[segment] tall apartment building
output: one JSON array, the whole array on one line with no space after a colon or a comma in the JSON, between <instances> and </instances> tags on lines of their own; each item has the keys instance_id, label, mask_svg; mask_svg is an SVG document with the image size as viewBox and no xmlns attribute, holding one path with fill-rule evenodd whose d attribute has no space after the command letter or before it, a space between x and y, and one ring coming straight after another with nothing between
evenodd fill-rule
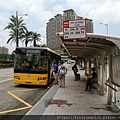
<instances>
[{"instance_id":1,"label":"tall apartment building","mask_svg":"<svg viewBox=\"0 0 120 120\"><path fill-rule=\"evenodd\" d=\"M55 18L51 18L47 24L46 28L46 32L47 46L52 49L59 53L60 53L60 48L61 46L57 38L56 39L56 34L57 32L61 32L62 30L62 23L63 19L61 14L57 14L57 15L53 17Z\"/></svg>"},{"instance_id":2,"label":"tall apartment building","mask_svg":"<svg viewBox=\"0 0 120 120\"><path fill-rule=\"evenodd\" d=\"M64 12L62 16L62 14L58 14L49 20L49 21L46 26L46 35L47 47L48 47L54 50L59 53L61 53L64 51L61 49L61 45L56 37L56 34L63 31L63 27L62 23L63 25L63 20L72 20L83 19L84 18L79 16L77 16L77 15L73 9L70 9L63 11ZM84 19L87 19L86 20L86 32L89 33L93 33L93 23L91 19L85 18Z\"/></svg>"},{"instance_id":3,"label":"tall apartment building","mask_svg":"<svg viewBox=\"0 0 120 120\"><path fill-rule=\"evenodd\" d=\"M8 54L8 48L4 47L5 46L1 47L0 45L0 54Z\"/></svg>"}]
</instances>

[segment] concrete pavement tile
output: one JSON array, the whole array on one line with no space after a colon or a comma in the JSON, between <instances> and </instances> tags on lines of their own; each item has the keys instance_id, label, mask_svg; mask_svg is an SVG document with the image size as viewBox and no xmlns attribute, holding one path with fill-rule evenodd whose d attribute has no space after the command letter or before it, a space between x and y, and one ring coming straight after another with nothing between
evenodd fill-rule
<instances>
[{"instance_id":1,"label":"concrete pavement tile","mask_svg":"<svg viewBox=\"0 0 120 120\"><path fill-rule=\"evenodd\" d=\"M56 111L46 110L45 111L42 115L55 115L56 113Z\"/></svg>"},{"instance_id":2,"label":"concrete pavement tile","mask_svg":"<svg viewBox=\"0 0 120 120\"><path fill-rule=\"evenodd\" d=\"M66 99L67 97L67 95L65 94L60 95L62 94L60 94L56 94L58 95L55 95L53 99Z\"/></svg>"},{"instance_id":3,"label":"concrete pavement tile","mask_svg":"<svg viewBox=\"0 0 120 120\"><path fill-rule=\"evenodd\" d=\"M48 111L50 111L54 105L48 105L46 109Z\"/></svg>"},{"instance_id":4,"label":"concrete pavement tile","mask_svg":"<svg viewBox=\"0 0 120 120\"><path fill-rule=\"evenodd\" d=\"M74 101L79 101L79 98L71 97L72 98L68 97L67 96L67 100L71 99L69 100Z\"/></svg>"},{"instance_id":5,"label":"concrete pavement tile","mask_svg":"<svg viewBox=\"0 0 120 120\"><path fill-rule=\"evenodd\" d=\"M48 105L48 106L44 112L43 115L50 115L54 115L56 111L54 110L55 106L58 106L56 105ZM52 111L52 114L51 113Z\"/></svg>"},{"instance_id":6,"label":"concrete pavement tile","mask_svg":"<svg viewBox=\"0 0 120 120\"><path fill-rule=\"evenodd\" d=\"M62 96L57 94L56 94L53 99L57 99L55 100L59 99L57 100L61 99Z\"/></svg>"},{"instance_id":7,"label":"concrete pavement tile","mask_svg":"<svg viewBox=\"0 0 120 120\"><path fill-rule=\"evenodd\" d=\"M56 113L56 115L67 115L68 109L68 106L67 105L63 105L59 107L58 106ZM66 110L63 108L67 108Z\"/></svg>"},{"instance_id":8,"label":"concrete pavement tile","mask_svg":"<svg viewBox=\"0 0 120 120\"><path fill-rule=\"evenodd\" d=\"M67 96L63 95L62 97L61 95L61 100L67 100Z\"/></svg>"},{"instance_id":9,"label":"concrete pavement tile","mask_svg":"<svg viewBox=\"0 0 120 120\"><path fill-rule=\"evenodd\" d=\"M73 110L76 109L80 109L81 106L78 104L75 103L73 104L68 108Z\"/></svg>"},{"instance_id":10,"label":"concrete pavement tile","mask_svg":"<svg viewBox=\"0 0 120 120\"><path fill-rule=\"evenodd\" d=\"M114 113L113 112L101 109L98 110L101 115L114 115Z\"/></svg>"},{"instance_id":11,"label":"concrete pavement tile","mask_svg":"<svg viewBox=\"0 0 120 120\"><path fill-rule=\"evenodd\" d=\"M68 115L80 115L80 110L78 109L69 109L68 111Z\"/></svg>"},{"instance_id":12,"label":"concrete pavement tile","mask_svg":"<svg viewBox=\"0 0 120 120\"><path fill-rule=\"evenodd\" d=\"M80 111L82 115L83 114L88 115L93 115L94 111L95 111L97 110L92 110L90 106L86 106L86 107L83 106Z\"/></svg>"}]
</instances>

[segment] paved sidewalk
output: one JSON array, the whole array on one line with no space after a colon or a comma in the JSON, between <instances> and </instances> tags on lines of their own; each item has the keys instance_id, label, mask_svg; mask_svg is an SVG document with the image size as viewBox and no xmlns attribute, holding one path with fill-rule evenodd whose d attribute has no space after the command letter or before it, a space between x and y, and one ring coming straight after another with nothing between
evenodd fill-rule
<instances>
[{"instance_id":1,"label":"paved sidewalk","mask_svg":"<svg viewBox=\"0 0 120 120\"><path fill-rule=\"evenodd\" d=\"M106 108L107 99L107 95L101 96L100 95L98 91L94 89L91 91L83 91L85 90L86 82L86 78L84 75L84 70L79 70L79 72L81 76L81 80L77 81L74 81L74 75L72 69L72 64L64 64L69 68L66 76L66 84L65 88L61 88L60 89L59 84L55 85L52 86L49 90L36 104L36 105L31 108L22 119L23 120L62 120L61 116L57 116L61 114L64 118L64 115L79 115L77 116L84 115L94 115L92 116L99 115L119 115L118 117L120 118L120 113L111 112L111 111ZM80 120L82 120L83 118L80 118ZM74 120L72 119L67 119L70 120ZM114 120L117 118L115 116L115 118ZM88 119L89 118L85 118L84 119ZM103 120L103 119L104 118L100 119ZM95 117L94 119L96 119ZM112 118L111 120L113 120Z\"/></svg>"},{"instance_id":2,"label":"paved sidewalk","mask_svg":"<svg viewBox=\"0 0 120 120\"><path fill-rule=\"evenodd\" d=\"M107 100L107 96L106 95L102 96L100 96L98 91L93 89L92 91L83 91L85 90L86 80L84 74L84 70L79 70L79 72L81 75L81 80L77 81L74 81L74 77L73 72L71 68L72 67L70 67L67 74L66 75L66 87L64 88L60 88L59 85L53 85L57 87L59 87L57 91L52 99L45 110L42 115L120 115L120 113L117 113L109 111L106 107Z\"/></svg>"}]
</instances>

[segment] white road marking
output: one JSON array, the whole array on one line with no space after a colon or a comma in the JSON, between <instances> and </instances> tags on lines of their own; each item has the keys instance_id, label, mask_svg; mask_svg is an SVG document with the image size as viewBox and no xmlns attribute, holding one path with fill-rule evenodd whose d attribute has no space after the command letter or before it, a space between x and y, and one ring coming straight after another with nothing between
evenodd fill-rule
<instances>
[{"instance_id":1,"label":"white road marking","mask_svg":"<svg viewBox=\"0 0 120 120\"><path fill-rule=\"evenodd\" d=\"M10 78L8 79L7 79L0 81L0 83L1 83L12 80L14 78Z\"/></svg>"}]
</instances>

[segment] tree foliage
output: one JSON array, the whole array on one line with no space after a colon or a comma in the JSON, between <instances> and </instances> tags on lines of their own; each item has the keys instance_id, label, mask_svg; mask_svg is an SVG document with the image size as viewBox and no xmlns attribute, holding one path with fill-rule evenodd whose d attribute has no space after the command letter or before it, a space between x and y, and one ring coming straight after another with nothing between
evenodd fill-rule
<instances>
[{"instance_id":1,"label":"tree foliage","mask_svg":"<svg viewBox=\"0 0 120 120\"><path fill-rule=\"evenodd\" d=\"M13 15L9 18L10 20L10 21L6 27L5 26L4 30L8 29L9 31L9 37L7 41L7 44L11 42L12 45L13 42L16 43L16 47L19 47L19 41L24 42L26 47L27 47L29 42L32 42L34 47L37 47L37 42L41 42L41 34L37 33L38 32L28 31L28 30L25 23L24 24L24 19L22 17L18 18L17 14L16 17Z\"/></svg>"},{"instance_id":2,"label":"tree foliage","mask_svg":"<svg viewBox=\"0 0 120 120\"><path fill-rule=\"evenodd\" d=\"M22 22L25 20L21 17L19 19L17 15L16 17L12 15L9 19L10 19L10 21L6 27L5 26L4 31L5 29L9 29L10 31L9 32L9 36L10 36L8 40L7 41L7 45L9 42L13 43L11 42L15 42L17 47L19 46L19 40L23 39L22 38L22 35L23 31L27 29L26 26L26 24Z\"/></svg>"}]
</instances>

